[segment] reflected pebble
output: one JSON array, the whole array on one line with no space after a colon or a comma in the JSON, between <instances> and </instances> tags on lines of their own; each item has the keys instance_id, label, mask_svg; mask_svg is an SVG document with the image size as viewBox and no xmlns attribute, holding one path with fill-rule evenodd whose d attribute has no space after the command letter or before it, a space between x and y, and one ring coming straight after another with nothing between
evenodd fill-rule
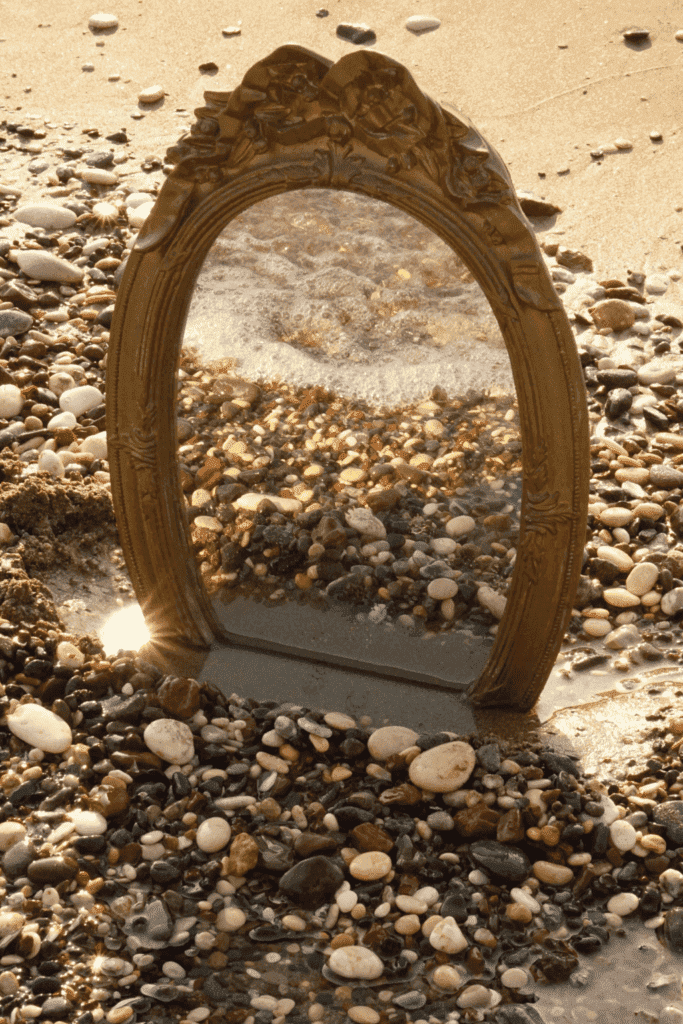
<instances>
[{"instance_id":1,"label":"reflected pebble","mask_svg":"<svg viewBox=\"0 0 683 1024\"><path fill-rule=\"evenodd\" d=\"M144 730L143 737L146 744L152 752L172 764L184 765L191 761L194 754L194 741L192 731L186 723L170 719L157 719L149 724Z\"/></svg>"},{"instance_id":2,"label":"reflected pebble","mask_svg":"<svg viewBox=\"0 0 683 1024\"><path fill-rule=\"evenodd\" d=\"M17 707L13 714L7 716L6 722L11 732L30 746L47 752L56 753L65 751L72 743L72 732L70 727L63 719L47 708L35 703L28 703Z\"/></svg>"}]
</instances>

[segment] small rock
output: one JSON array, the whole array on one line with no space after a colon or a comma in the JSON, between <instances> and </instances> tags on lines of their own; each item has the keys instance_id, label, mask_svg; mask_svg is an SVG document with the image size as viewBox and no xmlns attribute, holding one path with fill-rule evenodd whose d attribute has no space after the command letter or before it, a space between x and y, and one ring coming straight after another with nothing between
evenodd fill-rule
<instances>
[{"instance_id":1,"label":"small rock","mask_svg":"<svg viewBox=\"0 0 683 1024\"><path fill-rule=\"evenodd\" d=\"M336 35L357 45L364 45L376 43L376 34L369 26L363 23L341 23L337 26Z\"/></svg>"},{"instance_id":2,"label":"small rock","mask_svg":"<svg viewBox=\"0 0 683 1024\"><path fill-rule=\"evenodd\" d=\"M487 586L480 586L477 592L477 599L480 605L500 620L504 614L507 602L507 598Z\"/></svg>"},{"instance_id":3,"label":"small rock","mask_svg":"<svg viewBox=\"0 0 683 1024\"><path fill-rule=\"evenodd\" d=\"M246 872L253 869L258 864L259 848L255 839L247 833L239 833L233 840L231 846L227 873L240 877L244 876Z\"/></svg>"},{"instance_id":4,"label":"small rock","mask_svg":"<svg viewBox=\"0 0 683 1024\"><path fill-rule=\"evenodd\" d=\"M0 386L0 418L9 419L19 415L24 405L25 399L20 390L16 385L10 384L4 384Z\"/></svg>"},{"instance_id":5,"label":"small rock","mask_svg":"<svg viewBox=\"0 0 683 1024\"><path fill-rule=\"evenodd\" d=\"M612 626L609 620L604 618L594 618L588 617L584 619L582 628L586 634L597 638L605 636L612 631Z\"/></svg>"},{"instance_id":6,"label":"small rock","mask_svg":"<svg viewBox=\"0 0 683 1024\"><path fill-rule=\"evenodd\" d=\"M614 607L625 608L638 606L641 603L639 597L622 587L616 588L608 588L603 591L603 597L606 602Z\"/></svg>"},{"instance_id":7,"label":"small rock","mask_svg":"<svg viewBox=\"0 0 683 1024\"><path fill-rule=\"evenodd\" d=\"M487 1008L491 1002L492 992L483 985L476 983L467 986L456 1000L457 1006L462 1008L471 1007Z\"/></svg>"},{"instance_id":8,"label":"small rock","mask_svg":"<svg viewBox=\"0 0 683 1024\"><path fill-rule=\"evenodd\" d=\"M47 752L58 753L65 751L72 744L72 730L64 720L47 708L35 703L27 703L16 708L13 714L7 716L6 723L11 732L30 746Z\"/></svg>"},{"instance_id":9,"label":"small rock","mask_svg":"<svg viewBox=\"0 0 683 1024\"><path fill-rule=\"evenodd\" d=\"M80 450L91 453L96 459L107 460L108 452L106 431L101 431L96 434L89 436L82 441L80 445Z\"/></svg>"},{"instance_id":10,"label":"small rock","mask_svg":"<svg viewBox=\"0 0 683 1024\"><path fill-rule=\"evenodd\" d=\"M228 37L239 36L241 33L241 28L238 26L229 26L221 30L224 37Z\"/></svg>"},{"instance_id":11,"label":"small rock","mask_svg":"<svg viewBox=\"0 0 683 1024\"><path fill-rule=\"evenodd\" d=\"M77 216L73 211L59 205L51 203L35 203L18 208L13 215L15 220L49 231L57 231L69 229L76 221Z\"/></svg>"},{"instance_id":12,"label":"small rock","mask_svg":"<svg viewBox=\"0 0 683 1024\"><path fill-rule=\"evenodd\" d=\"M612 563L623 572L627 572L631 570L635 564L632 558L625 552L607 545L601 545L597 550L597 554L598 558L604 559Z\"/></svg>"},{"instance_id":13,"label":"small rock","mask_svg":"<svg viewBox=\"0 0 683 1024\"><path fill-rule=\"evenodd\" d=\"M54 451L49 450L45 450L40 453L37 464L39 472L47 472L55 478L60 477L64 475L64 465L61 459Z\"/></svg>"},{"instance_id":14,"label":"small rock","mask_svg":"<svg viewBox=\"0 0 683 1024\"><path fill-rule=\"evenodd\" d=\"M546 884L553 885L566 885L573 880L574 876L572 869L567 866L547 861L540 860L533 864L533 873L538 879Z\"/></svg>"},{"instance_id":15,"label":"small rock","mask_svg":"<svg viewBox=\"0 0 683 1024\"><path fill-rule=\"evenodd\" d=\"M656 489L671 490L683 488L683 472L677 468L669 464L662 463L650 466L649 473L649 481Z\"/></svg>"},{"instance_id":16,"label":"small rock","mask_svg":"<svg viewBox=\"0 0 683 1024\"><path fill-rule=\"evenodd\" d=\"M649 386L653 384L668 384L676 379L677 367L669 363L665 364L654 359L653 361L639 368L638 373L638 382L643 386Z\"/></svg>"},{"instance_id":17,"label":"small rock","mask_svg":"<svg viewBox=\"0 0 683 1024\"><path fill-rule=\"evenodd\" d=\"M341 977L373 980L381 977L384 971L384 965L379 956L370 949L364 946L349 945L333 950L328 961L329 968Z\"/></svg>"},{"instance_id":18,"label":"small rock","mask_svg":"<svg viewBox=\"0 0 683 1024\"><path fill-rule=\"evenodd\" d=\"M76 669L81 667L85 660L85 655L72 643L68 641L63 641L56 646L56 664L61 667ZM46 451L40 454L48 454ZM56 453L48 453L53 455Z\"/></svg>"},{"instance_id":19,"label":"small rock","mask_svg":"<svg viewBox=\"0 0 683 1024\"><path fill-rule=\"evenodd\" d=\"M419 33L437 29L441 23L438 18L424 15L409 16L405 23L406 29L415 33Z\"/></svg>"},{"instance_id":20,"label":"small rock","mask_svg":"<svg viewBox=\"0 0 683 1024\"><path fill-rule=\"evenodd\" d=\"M277 495L267 494L256 492L247 492L232 502L232 507L236 509L241 509L256 512L260 503L265 499L275 505L277 511L285 513L287 512L296 513L300 512L303 507L301 501L291 498L283 498Z\"/></svg>"},{"instance_id":21,"label":"small rock","mask_svg":"<svg viewBox=\"0 0 683 1024\"><path fill-rule=\"evenodd\" d=\"M641 28L631 28L624 31L622 35L625 41L632 43L642 43L648 40L650 36L649 31Z\"/></svg>"},{"instance_id":22,"label":"small rock","mask_svg":"<svg viewBox=\"0 0 683 1024\"><path fill-rule=\"evenodd\" d=\"M143 734L144 740L149 749L160 757L172 764L184 765L190 762L194 755L194 741L192 731L186 723L164 718L155 720L147 725Z\"/></svg>"},{"instance_id":23,"label":"small rock","mask_svg":"<svg viewBox=\"0 0 683 1024\"><path fill-rule=\"evenodd\" d=\"M165 94L163 87L159 85L155 85L142 90L138 95L138 102L145 104L151 104L157 102L163 98Z\"/></svg>"},{"instance_id":24,"label":"small rock","mask_svg":"<svg viewBox=\"0 0 683 1024\"><path fill-rule=\"evenodd\" d=\"M458 585L454 580L445 578L438 578L431 581L428 585L427 590L428 596L437 600L444 600L454 597L458 592Z\"/></svg>"},{"instance_id":25,"label":"small rock","mask_svg":"<svg viewBox=\"0 0 683 1024\"><path fill-rule=\"evenodd\" d=\"M634 518L634 514L632 510L621 507L608 507L601 512L599 516L601 522L606 526L610 528L627 526Z\"/></svg>"},{"instance_id":26,"label":"small rock","mask_svg":"<svg viewBox=\"0 0 683 1024\"><path fill-rule=\"evenodd\" d=\"M197 830L196 837L196 843L200 850L209 853L214 853L222 849L229 841L231 834L231 827L229 823L226 819L219 817L211 817L202 821Z\"/></svg>"},{"instance_id":27,"label":"small rock","mask_svg":"<svg viewBox=\"0 0 683 1024\"><path fill-rule=\"evenodd\" d=\"M392 862L388 854L376 850L372 850L360 854L354 858L348 866L349 873L355 878L365 881L373 881L383 878L392 868Z\"/></svg>"},{"instance_id":28,"label":"small rock","mask_svg":"<svg viewBox=\"0 0 683 1024\"><path fill-rule=\"evenodd\" d=\"M615 331L622 331L631 327L635 321L635 314L628 302L620 299L606 299L587 309L598 329L609 328Z\"/></svg>"},{"instance_id":29,"label":"small rock","mask_svg":"<svg viewBox=\"0 0 683 1024\"><path fill-rule=\"evenodd\" d=\"M47 424L47 429L53 431L68 430L76 426L77 422L76 418L72 412L61 412L50 418Z\"/></svg>"},{"instance_id":30,"label":"small rock","mask_svg":"<svg viewBox=\"0 0 683 1024\"><path fill-rule=\"evenodd\" d=\"M383 761L413 745L420 734L409 728L401 726L387 726L376 729L370 736L367 742L368 751L373 759Z\"/></svg>"},{"instance_id":31,"label":"small rock","mask_svg":"<svg viewBox=\"0 0 683 1024\"><path fill-rule=\"evenodd\" d=\"M99 168L86 168L78 172L77 177L90 184L101 185L105 186L110 185L114 185L118 183L118 177L115 173Z\"/></svg>"},{"instance_id":32,"label":"small rock","mask_svg":"<svg viewBox=\"0 0 683 1024\"><path fill-rule=\"evenodd\" d=\"M621 137L615 140L614 144L616 148L622 151L628 151L633 149L633 143L629 140L625 138Z\"/></svg>"},{"instance_id":33,"label":"small rock","mask_svg":"<svg viewBox=\"0 0 683 1024\"><path fill-rule=\"evenodd\" d=\"M476 761L475 753L470 744L458 740L438 745L418 755L411 763L409 769L409 777L413 784L427 791L445 793L462 788L474 769Z\"/></svg>"},{"instance_id":34,"label":"small rock","mask_svg":"<svg viewBox=\"0 0 683 1024\"><path fill-rule=\"evenodd\" d=\"M560 265L566 267L571 271L579 273L583 272L590 273L593 271L593 264L591 259L583 253L560 246L555 256L556 262Z\"/></svg>"},{"instance_id":35,"label":"small rock","mask_svg":"<svg viewBox=\"0 0 683 1024\"><path fill-rule=\"evenodd\" d=\"M530 193L517 191L517 198L524 213L530 217L549 217L562 212L561 208Z\"/></svg>"},{"instance_id":36,"label":"small rock","mask_svg":"<svg viewBox=\"0 0 683 1024\"><path fill-rule=\"evenodd\" d=\"M461 515L448 520L445 525L445 528L450 537L458 537L463 536L473 531L476 526L476 522L471 516L465 515Z\"/></svg>"},{"instance_id":37,"label":"small rock","mask_svg":"<svg viewBox=\"0 0 683 1024\"><path fill-rule=\"evenodd\" d=\"M475 862L483 868L486 872L504 880L518 884L528 878L531 865L529 859L525 853L516 847L493 840L474 841L470 846L470 853Z\"/></svg>"},{"instance_id":38,"label":"small rock","mask_svg":"<svg viewBox=\"0 0 683 1024\"><path fill-rule=\"evenodd\" d=\"M667 290L671 282L667 276L654 274L646 277L644 286L646 291L651 294L664 294Z\"/></svg>"},{"instance_id":39,"label":"small rock","mask_svg":"<svg viewBox=\"0 0 683 1024\"><path fill-rule=\"evenodd\" d=\"M440 952L455 954L468 947L468 942L455 920L453 916L447 916L436 923L429 936L430 945Z\"/></svg>"},{"instance_id":40,"label":"small rock","mask_svg":"<svg viewBox=\"0 0 683 1024\"><path fill-rule=\"evenodd\" d=\"M611 649L618 650L623 650L634 646L640 642L641 638L638 630L633 624L627 624L612 630L605 638L605 646ZM608 620L593 620L606 622Z\"/></svg>"},{"instance_id":41,"label":"small rock","mask_svg":"<svg viewBox=\"0 0 683 1024\"><path fill-rule=\"evenodd\" d=\"M80 283L84 275L83 269L69 262L43 250L23 250L17 253L17 262L21 270L30 278L41 281L53 281L66 284Z\"/></svg>"},{"instance_id":42,"label":"small rock","mask_svg":"<svg viewBox=\"0 0 683 1024\"><path fill-rule=\"evenodd\" d=\"M611 840L614 846L622 853L633 849L637 841L636 832L635 828L628 822L624 819L618 819L609 826Z\"/></svg>"},{"instance_id":43,"label":"small rock","mask_svg":"<svg viewBox=\"0 0 683 1024\"><path fill-rule=\"evenodd\" d=\"M638 897L635 893L627 892L619 893L610 898L607 903L607 909L609 913L617 914L621 917L627 916L635 911L639 905L640 901Z\"/></svg>"},{"instance_id":44,"label":"small rock","mask_svg":"<svg viewBox=\"0 0 683 1024\"><path fill-rule=\"evenodd\" d=\"M357 530L363 536L371 540L378 539L386 539L386 529L383 523L378 518L374 516L370 510L364 507L356 507L348 510L345 514L346 523L353 529Z\"/></svg>"},{"instance_id":45,"label":"small rock","mask_svg":"<svg viewBox=\"0 0 683 1024\"><path fill-rule=\"evenodd\" d=\"M636 564L627 577L625 586L627 590L636 595L641 596L653 589L659 577L659 568L652 563L645 561Z\"/></svg>"},{"instance_id":46,"label":"small rock","mask_svg":"<svg viewBox=\"0 0 683 1024\"><path fill-rule=\"evenodd\" d=\"M501 974L500 978L501 984L508 988L517 989L521 988L528 984L530 980L526 971L521 968L517 968L513 967L506 970Z\"/></svg>"},{"instance_id":47,"label":"small rock","mask_svg":"<svg viewBox=\"0 0 683 1024\"><path fill-rule=\"evenodd\" d=\"M93 30L103 30L117 28L119 23L117 16L110 14L100 12L93 15L89 18L88 27Z\"/></svg>"},{"instance_id":48,"label":"small rock","mask_svg":"<svg viewBox=\"0 0 683 1024\"><path fill-rule=\"evenodd\" d=\"M92 385L84 385L64 391L60 397L59 401L60 407L64 412L70 412L77 418L100 405L104 402L104 396L98 388Z\"/></svg>"},{"instance_id":49,"label":"small rock","mask_svg":"<svg viewBox=\"0 0 683 1024\"><path fill-rule=\"evenodd\" d=\"M74 824L76 832L80 835L86 836L101 835L107 831L108 826L107 821L103 814L96 811L88 810L74 810L69 813L68 817Z\"/></svg>"},{"instance_id":50,"label":"small rock","mask_svg":"<svg viewBox=\"0 0 683 1024\"><path fill-rule=\"evenodd\" d=\"M663 594L660 607L663 614L671 619L678 614L683 608L683 587L677 587Z\"/></svg>"},{"instance_id":51,"label":"small rock","mask_svg":"<svg viewBox=\"0 0 683 1024\"><path fill-rule=\"evenodd\" d=\"M331 901L344 880L344 874L339 866L323 855L317 855L300 861L282 875L279 881L279 890L293 902L305 909L316 909L323 904Z\"/></svg>"}]
</instances>

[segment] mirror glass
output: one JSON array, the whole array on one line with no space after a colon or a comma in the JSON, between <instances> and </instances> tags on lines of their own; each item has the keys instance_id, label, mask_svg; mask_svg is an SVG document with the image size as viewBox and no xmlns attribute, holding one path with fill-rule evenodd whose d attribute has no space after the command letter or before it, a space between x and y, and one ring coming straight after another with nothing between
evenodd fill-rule
<instances>
[{"instance_id":1,"label":"mirror glass","mask_svg":"<svg viewBox=\"0 0 683 1024\"><path fill-rule=\"evenodd\" d=\"M426 226L389 204L346 192L310 189L283 194L254 205L231 222L217 238L201 268L185 324L177 387L178 462L192 551L218 617L230 634L327 656L396 669L402 674L467 684L483 670L511 582L519 527L522 456L517 403L506 346L484 293L458 256Z\"/></svg>"}]
</instances>

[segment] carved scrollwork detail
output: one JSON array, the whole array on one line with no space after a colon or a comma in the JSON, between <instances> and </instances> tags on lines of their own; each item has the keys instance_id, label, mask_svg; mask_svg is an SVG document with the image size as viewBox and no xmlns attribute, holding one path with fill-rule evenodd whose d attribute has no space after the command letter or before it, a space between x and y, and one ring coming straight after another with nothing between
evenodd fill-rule
<instances>
[{"instance_id":1,"label":"carved scrollwork detail","mask_svg":"<svg viewBox=\"0 0 683 1024\"><path fill-rule=\"evenodd\" d=\"M141 470L153 469L156 465L158 442L158 431L156 423L156 416L154 410L146 410L142 417L142 424L138 427L134 427L129 431L121 431L109 441L109 447L126 452L133 461L136 467Z\"/></svg>"},{"instance_id":2,"label":"carved scrollwork detail","mask_svg":"<svg viewBox=\"0 0 683 1024\"><path fill-rule=\"evenodd\" d=\"M525 573L531 583L537 584L541 575L545 554L545 537L549 534L556 536L559 529L567 526L574 518L574 514L570 506L566 501L560 500L559 492L542 491L527 494L527 505L524 518L526 553L524 565Z\"/></svg>"}]
</instances>

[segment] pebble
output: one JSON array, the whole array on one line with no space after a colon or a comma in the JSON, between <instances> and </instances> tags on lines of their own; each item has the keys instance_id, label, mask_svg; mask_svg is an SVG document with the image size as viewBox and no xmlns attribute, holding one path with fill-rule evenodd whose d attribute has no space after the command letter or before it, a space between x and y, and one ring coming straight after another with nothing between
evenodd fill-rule
<instances>
[{"instance_id":1,"label":"pebble","mask_svg":"<svg viewBox=\"0 0 683 1024\"><path fill-rule=\"evenodd\" d=\"M10 419L19 414L24 406L24 397L19 388L12 384L2 384L0 387L0 417Z\"/></svg>"},{"instance_id":2,"label":"pebble","mask_svg":"<svg viewBox=\"0 0 683 1024\"><path fill-rule=\"evenodd\" d=\"M440 952L451 954L455 954L468 947L468 942L460 929L453 916L446 916L435 924L429 935L429 941L431 946Z\"/></svg>"},{"instance_id":3,"label":"pebble","mask_svg":"<svg viewBox=\"0 0 683 1024\"><path fill-rule=\"evenodd\" d=\"M640 904L640 899L635 893L629 892L623 892L611 897L607 902L607 910L611 913L616 914L620 917L624 917L634 912Z\"/></svg>"},{"instance_id":4,"label":"pebble","mask_svg":"<svg viewBox=\"0 0 683 1024\"><path fill-rule=\"evenodd\" d=\"M35 203L21 207L14 211L13 216L15 220L32 226L41 228L47 231L62 231L71 227L75 224L77 216L73 211L57 204L49 203Z\"/></svg>"},{"instance_id":5,"label":"pebble","mask_svg":"<svg viewBox=\"0 0 683 1024\"><path fill-rule=\"evenodd\" d=\"M566 885L574 879L574 875L571 868L563 865L547 861L539 860L533 864L533 873L540 881L550 885Z\"/></svg>"},{"instance_id":6,"label":"pebble","mask_svg":"<svg viewBox=\"0 0 683 1024\"><path fill-rule=\"evenodd\" d=\"M661 604L661 610L664 615L671 618L678 614L683 608L683 587L676 587L662 595Z\"/></svg>"},{"instance_id":7,"label":"pebble","mask_svg":"<svg viewBox=\"0 0 683 1024\"><path fill-rule=\"evenodd\" d=\"M77 425L77 419L73 412L69 411L65 411L57 414L49 419L47 425L47 429L54 431L65 429L69 429Z\"/></svg>"},{"instance_id":8,"label":"pebble","mask_svg":"<svg viewBox=\"0 0 683 1024\"><path fill-rule=\"evenodd\" d=\"M72 731L68 724L59 716L44 706L34 703L19 705L12 713L7 716L6 722L11 732L32 747L48 752L57 753L64 752L72 743Z\"/></svg>"},{"instance_id":9,"label":"pebble","mask_svg":"<svg viewBox=\"0 0 683 1024\"><path fill-rule=\"evenodd\" d=\"M230 839L231 833L231 827L228 821L223 818L217 817L210 817L201 822L197 830L196 843L200 850L211 853L217 852L227 845Z\"/></svg>"},{"instance_id":10,"label":"pebble","mask_svg":"<svg viewBox=\"0 0 683 1024\"><path fill-rule=\"evenodd\" d=\"M100 835L106 832L108 827L107 820L101 813L95 811L75 810L69 813L69 818L73 823L77 834L85 836Z\"/></svg>"},{"instance_id":11,"label":"pebble","mask_svg":"<svg viewBox=\"0 0 683 1024\"><path fill-rule=\"evenodd\" d=\"M644 561L635 565L626 578L625 586L627 590L636 595L641 596L652 590L659 578L659 570L658 566L650 562Z\"/></svg>"},{"instance_id":12,"label":"pebble","mask_svg":"<svg viewBox=\"0 0 683 1024\"><path fill-rule=\"evenodd\" d=\"M623 608L634 607L639 605L640 601L639 597L624 587L618 587L616 588L606 588L603 592L603 599L610 605Z\"/></svg>"},{"instance_id":13,"label":"pebble","mask_svg":"<svg viewBox=\"0 0 683 1024\"><path fill-rule=\"evenodd\" d=\"M583 620L582 627L585 633L596 638L604 637L608 634L612 632L612 626L608 619L587 617Z\"/></svg>"},{"instance_id":14,"label":"pebble","mask_svg":"<svg viewBox=\"0 0 683 1024\"><path fill-rule=\"evenodd\" d=\"M97 459L106 461L108 457L107 436L105 431L101 431L86 438L81 442L80 450L91 454Z\"/></svg>"},{"instance_id":15,"label":"pebble","mask_svg":"<svg viewBox=\"0 0 683 1024\"><path fill-rule=\"evenodd\" d=\"M371 980L381 977L384 971L384 964L377 954L365 946L347 945L334 950L330 955L328 965L335 973L345 978Z\"/></svg>"},{"instance_id":16,"label":"pebble","mask_svg":"<svg viewBox=\"0 0 683 1024\"><path fill-rule=\"evenodd\" d=\"M475 520L471 516L465 515L454 517L446 522L445 528L450 537L458 537L466 535L472 532L476 526Z\"/></svg>"},{"instance_id":17,"label":"pebble","mask_svg":"<svg viewBox=\"0 0 683 1024\"><path fill-rule=\"evenodd\" d=\"M430 597L439 600L445 600L454 597L458 592L458 585L454 580L446 578L438 578L431 581L427 587L427 592Z\"/></svg>"},{"instance_id":18,"label":"pebble","mask_svg":"<svg viewBox=\"0 0 683 1024\"><path fill-rule=\"evenodd\" d=\"M597 557L610 562L623 572L629 572L634 566L634 561L627 553L607 545L600 545L597 550Z\"/></svg>"},{"instance_id":19,"label":"pebble","mask_svg":"<svg viewBox=\"0 0 683 1024\"><path fill-rule=\"evenodd\" d=\"M84 664L85 656L76 645L68 641L63 641L56 646L56 664L62 667L73 669L78 669ZM44 452L43 454L55 454L50 452Z\"/></svg>"},{"instance_id":20,"label":"pebble","mask_svg":"<svg viewBox=\"0 0 683 1024\"><path fill-rule=\"evenodd\" d=\"M103 404L104 396L98 387L90 385L83 385L64 391L61 395L59 401L60 409L65 412L70 412L77 418Z\"/></svg>"},{"instance_id":21,"label":"pebble","mask_svg":"<svg viewBox=\"0 0 683 1024\"><path fill-rule=\"evenodd\" d=\"M405 23L405 27L412 32L417 33L433 30L439 28L441 23L438 18L425 15L415 15L408 17Z\"/></svg>"},{"instance_id":22,"label":"pebble","mask_svg":"<svg viewBox=\"0 0 683 1024\"><path fill-rule=\"evenodd\" d=\"M350 527L358 532L369 540L381 540L386 538L386 529L383 523L367 509L362 507L349 509L345 514L345 521Z\"/></svg>"},{"instance_id":23,"label":"pebble","mask_svg":"<svg viewBox=\"0 0 683 1024\"><path fill-rule=\"evenodd\" d=\"M138 102L145 104L151 104L163 99L165 92L163 87L159 85L154 85L143 90L138 93Z\"/></svg>"},{"instance_id":24,"label":"pebble","mask_svg":"<svg viewBox=\"0 0 683 1024\"><path fill-rule=\"evenodd\" d=\"M349 865L349 873L354 877L365 881L376 880L385 876L392 869L392 863L391 859L387 854L376 851L368 851L368 852L360 854L353 859Z\"/></svg>"},{"instance_id":25,"label":"pebble","mask_svg":"<svg viewBox=\"0 0 683 1024\"><path fill-rule=\"evenodd\" d=\"M588 310L597 328L609 328L615 331L623 331L631 327L635 321L635 314L628 302L620 299L606 299L597 303Z\"/></svg>"},{"instance_id":26,"label":"pebble","mask_svg":"<svg viewBox=\"0 0 683 1024\"><path fill-rule=\"evenodd\" d=\"M635 845L637 841L636 830L630 823L623 819L619 819L610 824L610 834L611 840L615 847L622 853L632 849Z\"/></svg>"},{"instance_id":27,"label":"pebble","mask_svg":"<svg viewBox=\"0 0 683 1024\"><path fill-rule=\"evenodd\" d=\"M237 509L243 509L247 511L256 511L260 503L265 499L272 503L279 512L288 513L286 512L296 513L300 512L302 508L302 504L298 499L290 498L285 498L273 494L257 492L247 492L232 502L232 506Z\"/></svg>"},{"instance_id":28,"label":"pebble","mask_svg":"<svg viewBox=\"0 0 683 1024\"><path fill-rule=\"evenodd\" d=\"M608 633L603 634L605 637L604 643L607 648L615 650L624 650L634 646L641 642L641 635L637 627L632 624L626 624L614 629ZM608 624L608 620L586 620L594 622L601 621ZM593 635L599 636L599 632Z\"/></svg>"},{"instance_id":29,"label":"pebble","mask_svg":"<svg viewBox=\"0 0 683 1024\"><path fill-rule=\"evenodd\" d=\"M105 186L109 186L117 184L119 179L116 173L102 168L88 167L78 171L77 176L82 180L90 184Z\"/></svg>"},{"instance_id":30,"label":"pebble","mask_svg":"<svg viewBox=\"0 0 683 1024\"><path fill-rule=\"evenodd\" d=\"M380 761L385 761L393 755L397 754L413 745L419 734L410 728L402 726L384 726L373 731L367 742L368 751L373 758Z\"/></svg>"},{"instance_id":31,"label":"pebble","mask_svg":"<svg viewBox=\"0 0 683 1024\"><path fill-rule=\"evenodd\" d=\"M413 759L409 768L409 776L412 783L428 791L442 793L451 792L462 788L474 769L476 761L474 749L467 743L457 740L435 746L423 752Z\"/></svg>"},{"instance_id":32,"label":"pebble","mask_svg":"<svg viewBox=\"0 0 683 1024\"><path fill-rule=\"evenodd\" d=\"M99 12L93 15L89 18L88 24L90 29L97 30L101 30L117 28L119 23L117 16L111 14Z\"/></svg>"},{"instance_id":33,"label":"pebble","mask_svg":"<svg viewBox=\"0 0 683 1024\"><path fill-rule=\"evenodd\" d=\"M505 596L498 593L488 586L480 586L477 593L477 599L480 605L492 613L499 620L503 617L508 599Z\"/></svg>"},{"instance_id":34,"label":"pebble","mask_svg":"<svg viewBox=\"0 0 683 1024\"><path fill-rule=\"evenodd\" d=\"M184 765L190 762L194 755L194 740L192 731L186 723L170 719L162 718L149 723L144 730L143 737L144 741L151 751L172 764Z\"/></svg>"},{"instance_id":35,"label":"pebble","mask_svg":"<svg viewBox=\"0 0 683 1024\"><path fill-rule=\"evenodd\" d=\"M66 260L44 251L31 249L19 251L17 255L17 262L21 270L30 278L40 281L52 281L67 284L80 283L84 275L83 269Z\"/></svg>"}]
</instances>

